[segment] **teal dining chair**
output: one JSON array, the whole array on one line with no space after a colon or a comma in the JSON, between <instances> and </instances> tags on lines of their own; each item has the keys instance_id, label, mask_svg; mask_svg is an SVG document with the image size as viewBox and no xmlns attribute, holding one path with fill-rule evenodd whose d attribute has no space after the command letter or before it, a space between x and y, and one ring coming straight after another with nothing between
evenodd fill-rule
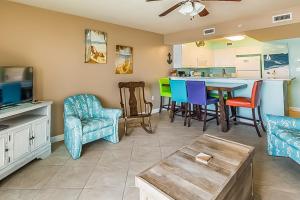
<instances>
[{"instance_id":1,"label":"teal dining chair","mask_svg":"<svg viewBox=\"0 0 300 200\"><path fill-rule=\"evenodd\" d=\"M182 116L185 115L184 126L186 126L187 113L188 107L188 98L187 93L186 82L183 80L170 80L171 96L172 103L171 108L171 112L170 116L171 122L174 122L175 114L177 112L182 112ZM176 104L180 104L182 105L176 108Z\"/></svg>"}]
</instances>

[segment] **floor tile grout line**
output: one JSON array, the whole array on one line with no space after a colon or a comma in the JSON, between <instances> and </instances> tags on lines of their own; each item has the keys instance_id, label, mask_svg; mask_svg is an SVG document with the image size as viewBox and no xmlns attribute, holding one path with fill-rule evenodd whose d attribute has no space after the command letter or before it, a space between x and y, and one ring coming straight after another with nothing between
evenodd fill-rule
<instances>
[{"instance_id":1,"label":"floor tile grout line","mask_svg":"<svg viewBox=\"0 0 300 200\"><path fill-rule=\"evenodd\" d=\"M131 163L132 159L133 150L134 148L135 142L133 139L133 144L131 148L131 153L129 161L127 168L127 172L125 182L124 188L123 189L122 200L124 200L126 187L127 183L127 181L129 173L129 167Z\"/></svg>"},{"instance_id":2,"label":"floor tile grout line","mask_svg":"<svg viewBox=\"0 0 300 200\"><path fill-rule=\"evenodd\" d=\"M103 151L105 150L101 150L101 156L99 156L99 158L93 169L90 174L86 180L84 185L76 199L78 200L80 197L83 191L86 187L87 182L88 182L92 175L98 165L98 164L100 161L103 155Z\"/></svg>"}]
</instances>

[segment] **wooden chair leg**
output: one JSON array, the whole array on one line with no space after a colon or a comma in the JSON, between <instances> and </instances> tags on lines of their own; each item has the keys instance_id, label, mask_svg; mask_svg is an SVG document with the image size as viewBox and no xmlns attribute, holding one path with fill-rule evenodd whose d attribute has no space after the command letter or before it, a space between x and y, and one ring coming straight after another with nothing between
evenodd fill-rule
<instances>
[{"instance_id":1,"label":"wooden chair leg","mask_svg":"<svg viewBox=\"0 0 300 200\"><path fill-rule=\"evenodd\" d=\"M199 105L199 117L198 117L200 121L202 118L202 107L203 106Z\"/></svg>"},{"instance_id":2,"label":"wooden chair leg","mask_svg":"<svg viewBox=\"0 0 300 200\"><path fill-rule=\"evenodd\" d=\"M171 103L171 98L169 96L168 101L168 107L167 109L169 112Z\"/></svg>"},{"instance_id":3,"label":"wooden chair leg","mask_svg":"<svg viewBox=\"0 0 300 200\"><path fill-rule=\"evenodd\" d=\"M205 105L204 119L203 130L204 133L206 130L207 116L207 105Z\"/></svg>"},{"instance_id":4,"label":"wooden chair leg","mask_svg":"<svg viewBox=\"0 0 300 200\"><path fill-rule=\"evenodd\" d=\"M128 135L127 130L128 130L127 123L127 119L125 117L124 122L124 130L126 137Z\"/></svg>"},{"instance_id":5,"label":"wooden chair leg","mask_svg":"<svg viewBox=\"0 0 300 200\"><path fill-rule=\"evenodd\" d=\"M263 131L266 132L266 131L263 120L261 114L261 109L259 105L258 107L258 112L259 118Z\"/></svg>"},{"instance_id":6,"label":"wooden chair leg","mask_svg":"<svg viewBox=\"0 0 300 200\"><path fill-rule=\"evenodd\" d=\"M185 103L181 103L180 108L181 112L181 116L184 117L185 115L184 110L185 112Z\"/></svg>"},{"instance_id":7,"label":"wooden chair leg","mask_svg":"<svg viewBox=\"0 0 300 200\"><path fill-rule=\"evenodd\" d=\"M253 110L252 108L252 114L253 118L254 126L259 137L261 137L261 135L259 129L257 125L256 115L255 111L255 107Z\"/></svg>"},{"instance_id":8,"label":"wooden chair leg","mask_svg":"<svg viewBox=\"0 0 300 200\"><path fill-rule=\"evenodd\" d=\"M174 122L175 112L176 102L174 101L172 101L171 111L170 116L170 121L173 122Z\"/></svg>"},{"instance_id":9,"label":"wooden chair leg","mask_svg":"<svg viewBox=\"0 0 300 200\"><path fill-rule=\"evenodd\" d=\"M219 121L218 110L218 103L215 104L216 120L218 126L219 125Z\"/></svg>"},{"instance_id":10,"label":"wooden chair leg","mask_svg":"<svg viewBox=\"0 0 300 200\"><path fill-rule=\"evenodd\" d=\"M189 115L188 120L188 127L192 126L191 125L191 121L192 113L191 108L191 104L189 104L188 107L188 111Z\"/></svg>"},{"instance_id":11,"label":"wooden chair leg","mask_svg":"<svg viewBox=\"0 0 300 200\"><path fill-rule=\"evenodd\" d=\"M163 105L163 97L161 95L160 100L160 106L159 113L161 113Z\"/></svg>"},{"instance_id":12,"label":"wooden chair leg","mask_svg":"<svg viewBox=\"0 0 300 200\"><path fill-rule=\"evenodd\" d=\"M184 125L185 127L187 123L188 109L188 105L190 104L186 103L184 105Z\"/></svg>"}]
</instances>

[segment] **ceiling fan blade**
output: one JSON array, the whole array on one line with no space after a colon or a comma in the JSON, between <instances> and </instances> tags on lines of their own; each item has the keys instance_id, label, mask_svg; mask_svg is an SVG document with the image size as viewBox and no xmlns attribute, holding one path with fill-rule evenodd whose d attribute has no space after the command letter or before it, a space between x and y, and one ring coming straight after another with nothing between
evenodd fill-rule
<instances>
[{"instance_id":1,"label":"ceiling fan blade","mask_svg":"<svg viewBox=\"0 0 300 200\"><path fill-rule=\"evenodd\" d=\"M146 0L146 2L158 1L162 1L160 0Z\"/></svg>"},{"instance_id":2,"label":"ceiling fan blade","mask_svg":"<svg viewBox=\"0 0 300 200\"><path fill-rule=\"evenodd\" d=\"M201 12L200 11L198 15L201 17L204 17L208 15L209 13L209 12L205 7Z\"/></svg>"},{"instance_id":3,"label":"ceiling fan blade","mask_svg":"<svg viewBox=\"0 0 300 200\"><path fill-rule=\"evenodd\" d=\"M161 17L165 16L176 9L188 1L183 1L181 2L180 2L170 8L164 12L159 15Z\"/></svg>"}]
</instances>

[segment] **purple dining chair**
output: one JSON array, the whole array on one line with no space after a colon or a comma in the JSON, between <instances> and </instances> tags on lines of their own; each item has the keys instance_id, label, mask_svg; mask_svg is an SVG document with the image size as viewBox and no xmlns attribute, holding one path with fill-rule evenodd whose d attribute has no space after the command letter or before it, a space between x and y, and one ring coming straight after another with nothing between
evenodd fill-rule
<instances>
[{"instance_id":1,"label":"purple dining chair","mask_svg":"<svg viewBox=\"0 0 300 200\"><path fill-rule=\"evenodd\" d=\"M211 120L216 119L217 123L217 125L219 125L218 112L218 101L220 101L216 98L211 97L207 95L207 91L205 81L186 81L187 90L188 96L188 100L189 106L188 110L189 114L188 125L190 127L191 118L192 116L191 105L193 105L199 108L198 110L200 114L201 115L197 117L201 118L202 108L203 105L204 107L204 119L203 131L207 130L206 129L206 123ZM206 111L212 111L207 109L207 106L214 104L215 106L215 113L209 113ZM212 115L213 117L209 119L207 119L207 115Z\"/></svg>"}]
</instances>

